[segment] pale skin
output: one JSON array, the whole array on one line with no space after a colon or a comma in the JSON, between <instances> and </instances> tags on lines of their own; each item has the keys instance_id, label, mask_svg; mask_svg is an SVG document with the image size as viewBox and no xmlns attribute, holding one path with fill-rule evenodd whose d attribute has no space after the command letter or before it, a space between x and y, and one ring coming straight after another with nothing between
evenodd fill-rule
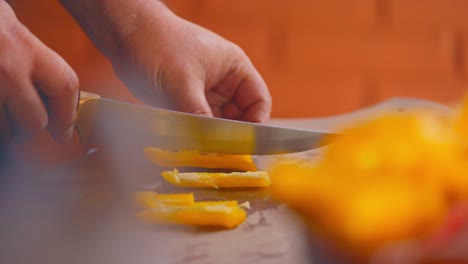
<instances>
[{"instance_id":1,"label":"pale skin","mask_svg":"<svg viewBox=\"0 0 468 264\"><path fill-rule=\"evenodd\" d=\"M271 97L264 81L247 56L239 47L214 33L179 17L158 1L150 0L61 0L62 4L77 20L94 43L111 61L118 76L126 85L132 93L150 105L203 115L254 122L266 123L269 119L271 110ZM77 75L69 65L56 53L42 43L18 21L12 9L4 0L0 0L0 86L0 141L24 140L46 128L57 142L69 141L73 132L80 86Z\"/></svg>"}]
</instances>

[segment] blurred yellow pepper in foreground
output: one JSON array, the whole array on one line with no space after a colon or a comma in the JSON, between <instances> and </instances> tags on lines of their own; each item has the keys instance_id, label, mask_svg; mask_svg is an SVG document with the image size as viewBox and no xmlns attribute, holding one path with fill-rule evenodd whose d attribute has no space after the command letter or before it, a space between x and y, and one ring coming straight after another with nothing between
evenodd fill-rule
<instances>
[{"instance_id":1,"label":"blurred yellow pepper in foreground","mask_svg":"<svg viewBox=\"0 0 468 264\"><path fill-rule=\"evenodd\" d=\"M422 239L430 235L444 220L453 205L468 201L468 99L460 111L455 111L451 114L443 114L424 111L407 113L389 113L343 130L341 134L335 137L319 159L311 162L287 160L274 165L271 170L273 196L278 200L285 202L301 214L314 230L325 234L359 255L368 255L386 244L406 239Z\"/></svg>"}]
</instances>

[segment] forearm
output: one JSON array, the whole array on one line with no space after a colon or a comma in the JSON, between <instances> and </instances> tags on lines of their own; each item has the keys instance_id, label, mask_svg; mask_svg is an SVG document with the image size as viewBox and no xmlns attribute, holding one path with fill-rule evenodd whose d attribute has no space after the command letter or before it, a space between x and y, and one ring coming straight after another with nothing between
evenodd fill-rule
<instances>
[{"instance_id":1,"label":"forearm","mask_svg":"<svg viewBox=\"0 0 468 264\"><path fill-rule=\"evenodd\" d=\"M64 7L71 13L94 43L106 56L111 58L116 56L121 50L131 36L147 23L160 21L163 23L166 16L173 15L169 9L164 4L159 1L149 0L60 0ZM145 13L147 9L158 10L157 14L147 15Z\"/></svg>"}]
</instances>

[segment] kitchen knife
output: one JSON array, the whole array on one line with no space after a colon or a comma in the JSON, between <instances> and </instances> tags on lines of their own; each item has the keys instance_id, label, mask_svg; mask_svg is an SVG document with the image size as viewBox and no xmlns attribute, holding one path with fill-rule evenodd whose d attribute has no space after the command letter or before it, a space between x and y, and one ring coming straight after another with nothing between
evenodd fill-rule
<instances>
[{"instance_id":1,"label":"kitchen knife","mask_svg":"<svg viewBox=\"0 0 468 264\"><path fill-rule=\"evenodd\" d=\"M302 130L277 127L259 124L208 117L168 110L122 102L104 98L92 93L81 92L76 127L82 141L85 145L104 144L124 144L140 147L157 147L172 150L196 150L203 152L238 154L265 155L298 152L304 151L324 146L324 137L331 134Z\"/></svg>"}]
</instances>

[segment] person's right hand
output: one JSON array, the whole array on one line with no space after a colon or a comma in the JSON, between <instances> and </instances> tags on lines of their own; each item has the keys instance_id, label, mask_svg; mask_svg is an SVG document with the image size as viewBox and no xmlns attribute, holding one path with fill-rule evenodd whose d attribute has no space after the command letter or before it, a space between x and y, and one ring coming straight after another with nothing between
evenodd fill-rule
<instances>
[{"instance_id":1,"label":"person's right hand","mask_svg":"<svg viewBox=\"0 0 468 264\"><path fill-rule=\"evenodd\" d=\"M4 0L0 0L0 145L13 140L23 140L31 137L46 128L57 142L66 142L72 137L79 95L78 91L79 87L77 76L70 66L63 59L34 36L16 17L13 10Z\"/></svg>"}]
</instances>

